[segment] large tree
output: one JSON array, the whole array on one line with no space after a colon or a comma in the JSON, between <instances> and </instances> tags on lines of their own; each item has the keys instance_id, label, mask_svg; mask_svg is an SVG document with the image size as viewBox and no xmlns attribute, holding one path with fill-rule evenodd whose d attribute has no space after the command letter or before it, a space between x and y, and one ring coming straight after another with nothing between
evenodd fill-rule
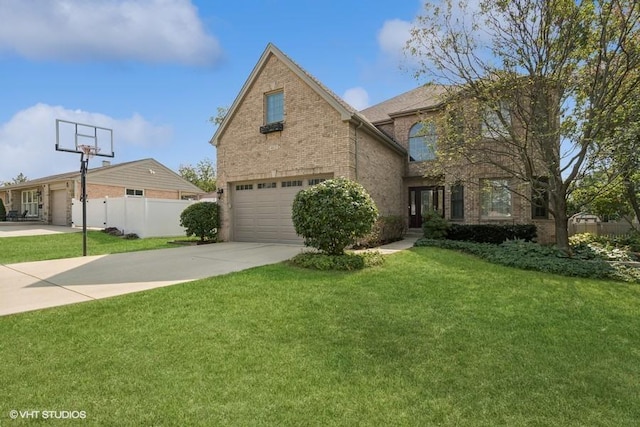
<instances>
[{"instance_id":1,"label":"large tree","mask_svg":"<svg viewBox=\"0 0 640 427\"><path fill-rule=\"evenodd\" d=\"M198 162L196 166L188 165L180 165L178 171L181 176L204 191L211 192L216 189L216 173L214 165L210 159L206 158Z\"/></svg>"},{"instance_id":2,"label":"large tree","mask_svg":"<svg viewBox=\"0 0 640 427\"><path fill-rule=\"evenodd\" d=\"M462 157L472 162L489 164L521 183L542 185L549 195L549 209L554 218L557 245L568 252L567 201L574 181L579 180L601 157L601 142L610 135L620 112L640 81L640 74L634 71L640 67L640 4L635 0L482 0L473 3L463 0L444 0L440 2L427 2L425 13L418 20L407 46L410 53L418 59L420 65L417 76L433 82L449 84L452 96L473 101L465 103L482 109L479 126L490 132L475 132L480 138L469 137L472 133L467 130L464 145L456 144L443 158ZM497 140L497 144L487 144L487 136ZM469 116L468 109L463 113L466 123ZM614 152L615 142L610 142L610 152ZM513 186L514 192L524 187Z\"/></svg>"}]
</instances>

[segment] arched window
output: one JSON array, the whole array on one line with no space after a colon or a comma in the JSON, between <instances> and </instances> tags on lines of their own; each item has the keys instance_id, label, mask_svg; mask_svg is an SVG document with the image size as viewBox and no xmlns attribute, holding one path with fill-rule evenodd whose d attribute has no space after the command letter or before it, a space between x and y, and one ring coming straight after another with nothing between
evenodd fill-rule
<instances>
[{"instance_id":1,"label":"arched window","mask_svg":"<svg viewBox=\"0 0 640 427\"><path fill-rule=\"evenodd\" d=\"M433 123L423 123L419 122L412 126L409 133L409 160L413 162L432 160L436 158L436 144L437 138L435 126Z\"/></svg>"}]
</instances>

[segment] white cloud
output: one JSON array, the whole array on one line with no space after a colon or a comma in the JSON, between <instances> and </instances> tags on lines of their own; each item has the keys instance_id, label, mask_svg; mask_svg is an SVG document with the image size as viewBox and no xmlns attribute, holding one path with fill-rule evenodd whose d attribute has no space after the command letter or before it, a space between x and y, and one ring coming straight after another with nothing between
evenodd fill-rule
<instances>
[{"instance_id":1,"label":"white cloud","mask_svg":"<svg viewBox=\"0 0 640 427\"><path fill-rule=\"evenodd\" d=\"M187 0L3 0L0 3L0 50L14 52L30 59L42 60L57 59L72 61L105 60L130 60L154 63L179 63L193 65L209 65L219 61L221 50L218 40L206 32L198 16L196 7Z\"/></svg>"},{"instance_id":2,"label":"white cloud","mask_svg":"<svg viewBox=\"0 0 640 427\"><path fill-rule=\"evenodd\" d=\"M137 114L133 114L131 118L116 119L106 115L78 110L70 110L60 106L52 106L44 104L38 104L16 113L8 122L0 124L0 182L9 181L20 173L34 179L54 174L73 171L79 168L80 155L55 151L56 135L56 119L92 125L112 129L116 155L129 147L145 147L149 149L153 146L166 143L173 136L170 127L153 125ZM99 163L94 158L90 163L94 166ZM61 141L61 145L67 145L68 141ZM63 128L63 136L69 136ZM105 147L103 152L110 148Z\"/></svg>"},{"instance_id":3,"label":"white cloud","mask_svg":"<svg viewBox=\"0 0 640 427\"><path fill-rule=\"evenodd\" d=\"M378 33L377 38L378 44L383 53L393 57L403 57L406 44L410 37L411 28L415 25L413 23L399 19L392 19L384 22L382 27Z\"/></svg>"},{"instance_id":4,"label":"white cloud","mask_svg":"<svg viewBox=\"0 0 640 427\"><path fill-rule=\"evenodd\" d=\"M369 105L369 96L367 92L364 88L360 87L355 87L346 90L342 97L346 102L357 110L361 110L367 108Z\"/></svg>"}]
</instances>

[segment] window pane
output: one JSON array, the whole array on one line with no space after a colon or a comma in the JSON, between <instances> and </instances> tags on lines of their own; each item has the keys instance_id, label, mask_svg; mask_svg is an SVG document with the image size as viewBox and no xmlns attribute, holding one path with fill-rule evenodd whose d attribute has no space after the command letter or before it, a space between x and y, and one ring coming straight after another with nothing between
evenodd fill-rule
<instances>
[{"instance_id":1,"label":"window pane","mask_svg":"<svg viewBox=\"0 0 640 427\"><path fill-rule=\"evenodd\" d=\"M499 218L504 217L511 217L511 193L508 188L508 184L507 180L497 179L486 179L481 181L481 215L485 217Z\"/></svg>"},{"instance_id":2,"label":"window pane","mask_svg":"<svg viewBox=\"0 0 640 427\"><path fill-rule=\"evenodd\" d=\"M283 92L279 92L275 93L269 94L266 97L266 124L272 123L279 122L283 121L284 117L284 107Z\"/></svg>"},{"instance_id":3,"label":"window pane","mask_svg":"<svg viewBox=\"0 0 640 427\"><path fill-rule=\"evenodd\" d=\"M435 126L433 123L424 124L422 123L416 123L411 129L409 135L409 149L410 161L423 161L436 159L436 144L437 138Z\"/></svg>"},{"instance_id":4,"label":"window pane","mask_svg":"<svg viewBox=\"0 0 640 427\"><path fill-rule=\"evenodd\" d=\"M464 219L464 189L462 185L456 185L451 187L451 219Z\"/></svg>"}]
</instances>

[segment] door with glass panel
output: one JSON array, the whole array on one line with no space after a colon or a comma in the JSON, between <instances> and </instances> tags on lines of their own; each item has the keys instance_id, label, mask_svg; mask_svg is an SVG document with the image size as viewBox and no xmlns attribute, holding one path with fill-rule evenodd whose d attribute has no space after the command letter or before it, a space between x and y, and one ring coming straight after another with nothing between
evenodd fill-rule
<instances>
[{"instance_id":1,"label":"door with glass panel","mask_svg":"<svg viewBox=\"0 0 640 427\"><path fill-rule=\"evenodd\" d=\"M410 228L421 228L423 219L422 218L424 214L432 210L437 212L442 216L444 216L444 186L424 186L422 187L409 187L409 224Z\"/></svg>"}]
</instances>

